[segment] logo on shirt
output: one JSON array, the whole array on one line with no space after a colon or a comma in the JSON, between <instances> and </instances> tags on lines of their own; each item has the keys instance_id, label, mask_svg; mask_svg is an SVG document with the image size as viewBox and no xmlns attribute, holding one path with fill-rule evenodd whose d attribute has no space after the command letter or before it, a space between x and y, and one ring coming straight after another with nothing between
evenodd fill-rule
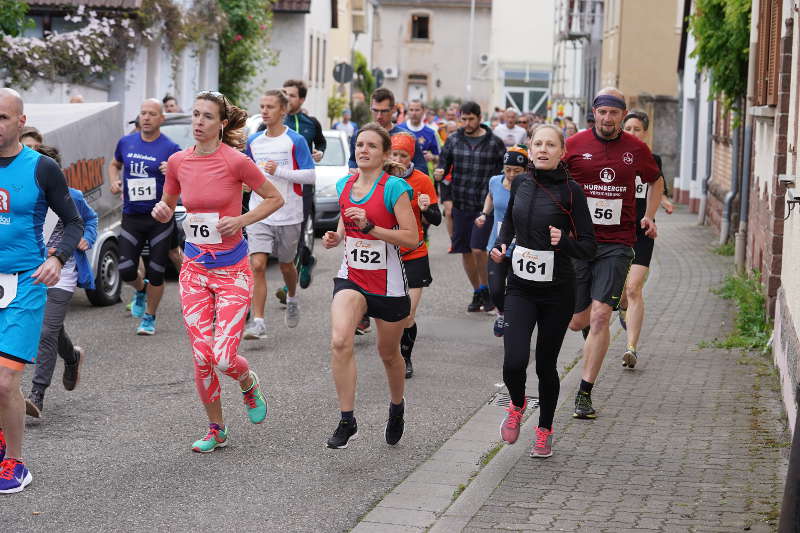
<instances>
[{"instance_id":1,"label":"logo on shirt","mask_svg":"<svg viewBox=\"0 0 800 533\"><path fill-rule=\"evenodd\" d=\"M600 170L600 178L603 182L608 183L613 182L615 178L615 173L613 169L607 167Z\"/></svg>"},{"instance_id":2,"label":"logo on shirt","mask_svg":"<svg viewBox=\"0 0 800 533\"><path fill-rule=\"evenodd\" d=\"M141 162L131 161L129 167L129 175L133 177L149 177L147 170L147 164L143 161Z\"/></svg>"},{"instance_id":3,"label":"logo on shirt","mask_svg":"<svg viewBox=\"0 0 800 533\"><path fill-rule=\"evenodd\" d=\"M10 212L10 193L5 189L0 188L0 213L6 213Z\"/></svg>"},{"instance_id":4,"label":"logo on shirt","mask_svg":"<svg viewBox=\"0 0 800 533\"><path fill-rule=\"evenodd\" d=\"M625 152L622 157L623 162L628 165L632 165L634 161L634 157L632 153L630 152Z\"/></svg>"},{"instance_id":5,"label":"logo on shirt","mask_svg":"<svg viewBox=\"0 0 800 533\"><path fill-rule=\"evenodd\" d=\"M591 160L592 158L592 154L590 153L585 153L581 155L584 160Z\"/></svg>"}]
</instances>

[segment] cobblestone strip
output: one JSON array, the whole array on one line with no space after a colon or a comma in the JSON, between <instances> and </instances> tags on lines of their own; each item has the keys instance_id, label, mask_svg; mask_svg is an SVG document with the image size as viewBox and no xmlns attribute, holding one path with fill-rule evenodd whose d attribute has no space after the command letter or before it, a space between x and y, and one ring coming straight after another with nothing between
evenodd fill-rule
<instances>
[{"instance_id":1,"label":"cobblestone strip","mask_svg":"<svg viewBox=\"0 0 800 533\"><path fill-rule=\"evenodd\" d=\"M710 348L698 349L698 343L726 335L731 326L732 306L710 292L730 270L731 261L710 253L711 232L693 225L693 216L678 213L662 221L647 293L647 314L637 370L625 371L620 364L626 338L616 336L592 396L599 416L593 421L572 419L572 401L564 401L556 412L554 455L542 461L522 456L469 522L464 531L587 531L598 532L657 531L661 532L774 531L785 476L788 434L773 374L762 365L754 364L760 356ZM562 395L574 398L575 388L562 387Z\"/></svg>"}]
</instances>

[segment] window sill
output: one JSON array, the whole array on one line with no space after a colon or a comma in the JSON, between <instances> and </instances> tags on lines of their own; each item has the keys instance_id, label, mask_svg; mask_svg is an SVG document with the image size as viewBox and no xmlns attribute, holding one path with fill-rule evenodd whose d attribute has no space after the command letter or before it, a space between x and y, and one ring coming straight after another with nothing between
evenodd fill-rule
<instances>
[{"instance_id":1,"label":"window sill","mask_svg":"<svg viewBox=\"0 0 800 533\"><path fill-rule=\"evenodd\" d=\"M750 115L754 117L767 118L774 118L776 113L776 106L754 106L749 109Z\"/></svg>"}]
</instances>

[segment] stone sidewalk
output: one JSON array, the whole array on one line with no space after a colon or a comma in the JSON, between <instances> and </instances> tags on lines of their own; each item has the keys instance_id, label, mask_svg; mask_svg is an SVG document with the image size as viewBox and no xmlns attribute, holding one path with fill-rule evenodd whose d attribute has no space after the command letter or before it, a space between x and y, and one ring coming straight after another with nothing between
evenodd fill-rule
<instances>
[{"instance_id":1,"label":"stone sidewalk","mask_svg":"<svg viewBox=\"0 0 800 533\"><path fill-rule=\"evenodd\" d=\"M732 260L711 253L714 237L709 229L695 226L695 217L683 211L660 219L660 234L646 291L647 313L638 366L631 372L620 367L626 337L618 330L592 396L599 418L593 421L572 419L572 409L580 371L580 363L564 377L555 422L554 456L535 460L527 455L539 413L530 413L518 444L493 448L492 458L485 454L499 439L498 426L503 413L499 407L486 406L431 459L459 461L463 471L475 470L465 485L450 493L453 473L444 466L424 466L385 498L353 531L429 531L433 532L552 531L622 532L629 531L693 532L775 531L782 495L790 440L774 373L768 357L698 346L724 335L731 329L732 305L710 292L731 269ZM575 356L575 339L569 336L561 357L569 360ZM536 394L535 372L529 368L529 394ZM473 443L480 441L484 454L476 462ZM442 488L433 500L430 487Z\"/></svg>"}]
</instances>

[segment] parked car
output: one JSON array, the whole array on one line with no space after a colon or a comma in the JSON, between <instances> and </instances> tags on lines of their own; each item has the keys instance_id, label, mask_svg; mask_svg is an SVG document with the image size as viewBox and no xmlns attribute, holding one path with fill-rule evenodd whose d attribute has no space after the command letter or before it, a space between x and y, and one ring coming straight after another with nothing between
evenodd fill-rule
<instances>
[{"instance_id":1,"label":"parked car","mask_svg":"<svg viewBox=\"0 0 800 533\"><path fill-rule=\"evenodd\" d=\"M336 230L339 218L339 210L338 197L336 189L336 182L349 174L348 162L349 158L349 145L347 136L344 132L335 130L323 130L327 143L327 147L323 159L316 166L315 219L315 225L318 233L328 230Z\"/></svg>"},{"instance_id":2,"label":"parked car","mask_svg":"<svg viewBox=\"0 0 800 533\"><path fill-rule=\"evenodd\" d=\"M70 186L81 191L98 216L97 240L87 254L95 275L95 289L85 291L90 302L97 306L112 305L120 300L121 280L118 270L119 259L118 242L120 232L122 203L121 197L110 193L110 186L108 178L108 163L113 157L117 141L123 134L122 106L116 102L77 104L26 104L27 125L36 127L43 135L45 144L56 147L60 153L64 172ZM43 232L46 237L51 233L59 218L50 209L45 220Z\"/></svg>"},{"instance_id":3,"label":"parked car","mask_svg":"<svg viewBox=\"0 0 800 533\"><path fill-rule=\"evenodd\" d=\"M165 113L165 121L161 127L161 132L168 137L182 149L185 149L195 144L191 126L191 115L183 113ZM179 198L174 214L174 219L177 226L179 237L179 246L183 248L185 237L183 226L183 222L186 216L186 210Z\"/></svg>"}]
</instances>

